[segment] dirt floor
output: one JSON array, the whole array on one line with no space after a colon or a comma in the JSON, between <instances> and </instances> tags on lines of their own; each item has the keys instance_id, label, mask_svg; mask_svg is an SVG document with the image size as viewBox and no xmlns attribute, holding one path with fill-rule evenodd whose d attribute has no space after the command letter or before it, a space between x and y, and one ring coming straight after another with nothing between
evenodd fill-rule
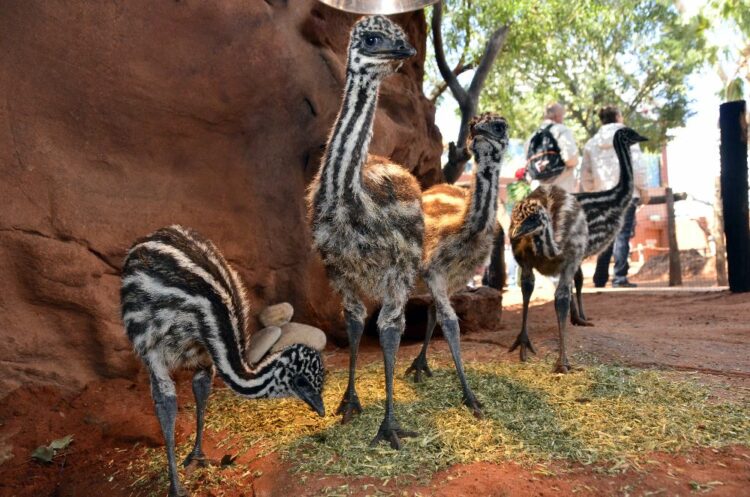
<instances>
[{"instance_id":1,"label":"dirt floor","mask_svg":"<svg viewBox=\"0 0 750 497\"><path fill-rule=\"evenodd\" d=\"M161 448L162 439L154 416L145 374L135 381L109 380L93 383L80 393L72 394L41 387L17 390L0 403L0 496L120 496L166 495L165 488L158 485L134 488L129 473L134 445ZM735 446L718 449L698 448L680 455L655 453L646 462L623 471L556 462L533 468L512 463L457 465L436 474L426 481L383 481L378 479L330 477L297 474L275 453L260 458L247 453L238 460L248 466L241 474L233 474L231 488L209 491L201 495L233 497L319 495L553 496L570 495L670 496L679 495L750 496L750 447ZM721 398L750 397L750 295L732 295L724 291L591 291L585 295L586 309L595 327L570 328L569 347L579 357L589 357L602 362L664 369L709 386ZM511 292L503 312L503 330L471 334L463 338L465 361L518 360L516 354L505 353L520 327L520 308ZM542 299L535 301L530 314L530 334L540 357L556 353L557 337L553 308L541 291ZM37 446L72 433L75 442L46 467L28 458ZM181 409L178 416L177 439L182 441L193 435L193 412L182 407L193 402L187 377L180 382ZM210 458L221 459L227 450L218 447L223 434L208 432L205 449ZM382 360L376 341L369 338L362 346L362 364ZM346 368L348 353L333 349L325 353L328 368ZM418 350L419 343L404 343L400 351L398 369L403 370ZM438 338L432 343L437 361L450 357L445 341Z\"/></svg>"}]
</instances>

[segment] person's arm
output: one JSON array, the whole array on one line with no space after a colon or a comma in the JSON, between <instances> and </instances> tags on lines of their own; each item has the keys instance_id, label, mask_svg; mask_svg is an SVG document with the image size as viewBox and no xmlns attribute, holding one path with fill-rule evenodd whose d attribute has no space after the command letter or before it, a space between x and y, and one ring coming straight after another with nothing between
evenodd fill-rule
<instances>
[{"instance_id":1,"label":"person's arm","mask_svg":"<svg viewBox=\"0 0 750 497\"><path fill-rule=\"evenodd\" d=\"M584 147L583 156L581 166L580 191L583 192L590 192L594 190L594 180L592 166L592 159L589 147Z\"/></svg>"},{"instance_id":2,"label":"person's arm","mask_svg":"<svg viewBox=\"0 0 750 497\"><path fill-rule=\"evenodd\" d=\"M634 185L640 195L642 204L647 204L649 200L649 196L647 184L647 178L645 169L643 166L643 155L639 145L635 144L631 146L631 158L633 166L634 178Z\"/></svg>"}]
</instances>

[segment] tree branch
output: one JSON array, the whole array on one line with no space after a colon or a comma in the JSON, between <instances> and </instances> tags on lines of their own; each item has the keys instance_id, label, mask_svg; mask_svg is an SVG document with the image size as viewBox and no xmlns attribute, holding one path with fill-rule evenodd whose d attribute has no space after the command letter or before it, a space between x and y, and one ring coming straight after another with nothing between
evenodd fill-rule
<instances>
[{"instance_id":1,"label":"tree branch","mask_svg":"<svg viewBox=\"0 0 750 497\"><path fill-rule=\"evenodd\" d=\"M509 29L509 25L505 24L493 32L486 46L469 88L468 93L473 98L478 99L480 93L485 81L496 58L505 43Z\"/></svg>"},{"instance_id":2,"label":"tree branch","mask_svg":"<svg viewBox=\"0 0 750 497\"><path fill-rule=\"evenodd\" d=\"M433 42L437 66L447 86L451 91L454 97L458 102L460 106L467 100L467 93L460 84L457 77L449 67L446 61L441 30L442 22L442 0L433 6L432 26Z\"/></svg>"},{"instance_id":3,"label":"tree branch","mask_svg":"<svg viewBox=\"0 0 750 497\"><path fill-rule=\"evenodd\" d=\"M440 95L448 88L448 84L444 81L438 84L430 94L429 99L433 104L435 104ZM457 77L465 72L469 71L473 69L475 65L473 62L466 64L464 64L461 60L457 65L451 72Z\"/></svg>"}]
</instances>

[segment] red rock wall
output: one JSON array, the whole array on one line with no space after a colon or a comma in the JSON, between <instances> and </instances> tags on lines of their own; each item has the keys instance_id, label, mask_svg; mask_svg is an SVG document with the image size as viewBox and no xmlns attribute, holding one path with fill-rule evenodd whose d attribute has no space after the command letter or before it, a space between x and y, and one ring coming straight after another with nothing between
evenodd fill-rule
<instances>
[{"instance_id":1,"label":"red rock wall","mask_svg":"<svg viewBox=\"0 0 750 497\"><path fill-rule=\"evenodd\" d=\"M0 146L0 395L25 382L57 383L74 388L98 376L132 376L138 368L124 335L119 314L119 267L133 239L171 222L191 226L213 239L245 278L255 310L267 303L288 300L297 308L297 319L319 325L334 333L339 326L339 304L331 295L318 259L311 251L303 199L306 184L315 173L326 137L339 106L349 29L355 18L310 1L208 0L106 2L5 0L0 5ZM383 85L372 147L374 152L394 158L412 169L427 186L437 179L441 137L434 123L434 109L421 93L426 27L422 13L397 16L421 54Z\"/></svg>"}]
</instances>

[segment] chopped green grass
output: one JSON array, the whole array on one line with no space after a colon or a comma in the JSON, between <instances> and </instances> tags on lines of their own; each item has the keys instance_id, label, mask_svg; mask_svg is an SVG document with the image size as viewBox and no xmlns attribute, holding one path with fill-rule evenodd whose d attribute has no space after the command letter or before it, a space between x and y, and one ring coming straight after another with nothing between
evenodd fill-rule
<instances>
[{"instance_id":1,"label":"chopped green grass","mask_svg":"<svg viewBox=\"0 0 750 497\"><path fill-rule=\"evenodd\" d=\"M461 393L454 369L447 364L434 369L435 376L418 385L398 374L395 383L396 416L405 429L418 431L419 437L404 439L402 451L393 451L385 444L370 449L369 444L383 417L384 383L382 365L374 364L359 370L356 387L365 412L345 426L334 413L346 386L346 371L333 371L327 378L324 398L328 416L321 419L296 400L249 401L238 397L227 389L217 390L208 403L207 429L227 435L225 445L234 452L260 454L278 450L297 471L331 475L376 477L386 479L405 474L426 481L433 473L454 464L481 461L514 461L532 465L553 460L599 465L614 471L639 464L650 451L676 452L698 447L716 447L731 444L750 445L750 404L746 398L730 402L713 399L708 389L691 381L676 380L661 372L595 364L562 376L551 373L552 365L542 360L525 363L478 363L466 368L469 381L484 407L485 419L477 420L461 403ZM154 451L164 469L163 450Z\"/></svg>"}]
</instances>

